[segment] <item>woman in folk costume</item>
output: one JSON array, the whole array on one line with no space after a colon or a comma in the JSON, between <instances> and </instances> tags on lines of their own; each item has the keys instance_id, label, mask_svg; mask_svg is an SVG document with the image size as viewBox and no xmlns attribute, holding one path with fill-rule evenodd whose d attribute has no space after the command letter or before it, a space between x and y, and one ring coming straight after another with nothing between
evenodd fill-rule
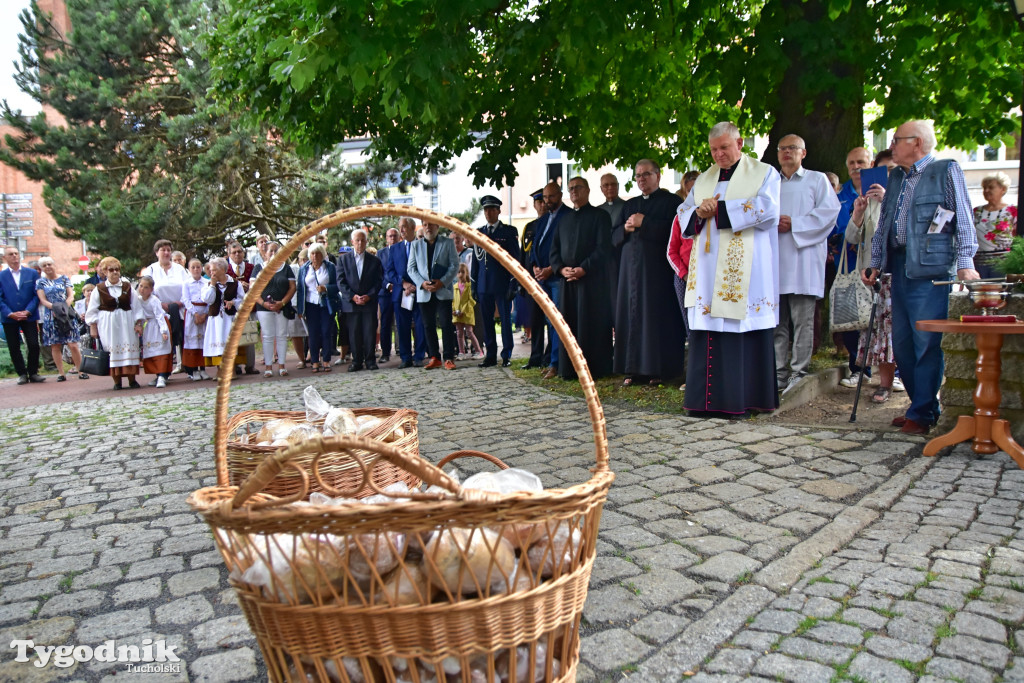
<instances>
[{"instance_id":1,"label":"woman in folk costume","mask_svg":"<svg viewBox=\"0 0 1024 683\"><path fill-rule=\"evenodd\" d=\"M86 314L86 321L90 326L90 333L99 339L103 347L109 354L110 375L113 380L115 390L122 389L123 377L129 378L128 388L140 388L135 376L139 373L140 351L139 337L142 332L144 313L141 300L137 294L121 276L121 265L118 259L106 256L97 267L105 272L105 279L98 284L90 299Z\"/></svg>"},{"instance_id":2,"label":"woman in folk costume","mask_svg":"<svg viewBox=\"0 0 1024 683\"><path fill-rule=\"evenodd\" d=\"M160 299L154 292L155 282L151 276L145 275L138 280L137 291L142 302L145 318L142 336L142 365L145 373L157 375L148 385L163 389L172 371L172 349L169 324Z\"/></svg>"},{"instance_id":3,"label":"woman in folk costume","mask_svg":"<svg viewBox=\"0 0 1024 683\"><path fill-rule=\"evenodd\" d=\"M244 297L243 289L235 279L228 275L228 264L225 258L215 258L210 263L210 281L201 291L201 300L209 305L203 348L205 366L219 366L235 315Z\"/></svg>"},{"instance_id":4,"label":"woman in folk costume","mask_svg":"<svg viewBox=\"0 0 1024 683\"><path fill-rule=\"evenodd\" d=\"M182 356L182 368L193 382L212 378L204 370L205 362L203 351L206 323L209 306L202 298L202 290L208 285L204 276L204 267L200 259L191 259L188 265L189 279L183 286L182 297L185 309L184 334L184 346Z\"/></svg>"}]
</instances>

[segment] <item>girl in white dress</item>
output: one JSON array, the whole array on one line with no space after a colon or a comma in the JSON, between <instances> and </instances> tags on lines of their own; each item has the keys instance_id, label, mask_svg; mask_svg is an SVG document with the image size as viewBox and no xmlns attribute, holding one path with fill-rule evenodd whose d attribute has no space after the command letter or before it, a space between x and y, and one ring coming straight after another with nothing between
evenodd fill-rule
<instances>
[{"instance_id":1,"label":"girl in white dress","mask_svg":"<svg viewBox=\"0 0 1024 683\"><path fill-rule=\"evenodd\" d=\"M197 381L212 379L204 370L205 365L203 347L208 309L208 305L200 296L207 282L204 278L204 267L200 259L192 259L188 265L190 277L183 287L182 299L185 307L184 346L182 357L183 368L190 380Z\"/></svg>"},{"instance_id":2,"label":"girl in white dress","mask_svg":"<svg viewBox=\"0 0 1024 683\"><path fill-rule=\"evenodd\" d=\"M243 300L244 292L239 283L227 274L228 266L225 258L215 258L209 263L211 280L201 291L201 300L209 305L203 348L205 366L219 366L226 342L237 311Z\"/></svg>"},{"instance_id":3,"label":"girl in white dress","mask_svg":"<svg viewBox=\"0 0 1024 683\"><path fill-rule=\"evenodd\" d=\"M140 278L137 288L145 316L142 338L142 363L145 373L157 375L150 383L151 387L164 388L172 370L172 350L169 325L160 298L154 293L155 283L151 276L145 275Z\"/></svg>"},{"instance_id":4,"label":"girl in white dress","mask_svg":"<svg viewBox=\"0 0 1024 683\"><path fill-rule=\"evenodd\" d=\"M93 337L98 337L103 347L109 354L110 375L113 380L115 390L121 390L123 377L128 377L128 388L140 388L135 376L139 373L140 351L139 338L142 332L144 315L141 299L125 280L121 279L121 265L118 259L106 256L97 267L105 272L105 279L99 283L90 298L86 313L86 319Z\"/></svg>"}]
</instances>

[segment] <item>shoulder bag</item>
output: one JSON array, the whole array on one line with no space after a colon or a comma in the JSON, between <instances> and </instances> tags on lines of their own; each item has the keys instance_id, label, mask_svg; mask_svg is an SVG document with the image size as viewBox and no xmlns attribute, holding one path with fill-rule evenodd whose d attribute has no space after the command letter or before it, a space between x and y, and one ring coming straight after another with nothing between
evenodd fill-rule
<instances>
[{"instance_id":1,"label":"shoulder bag","mask_svg":"<svg viewBox=\"0 0 1024 683\"><path fill-rule=\"evenodd\" d=\"M859 271L849 271L847 242L844 238L841 251L840 271L837 275L830 292L830 327L833 332L846 332L866 329L869 324L872 302L872 290L861 281ZM865 246L862 241L860 248Z\"/></svg>"}]
</instances>

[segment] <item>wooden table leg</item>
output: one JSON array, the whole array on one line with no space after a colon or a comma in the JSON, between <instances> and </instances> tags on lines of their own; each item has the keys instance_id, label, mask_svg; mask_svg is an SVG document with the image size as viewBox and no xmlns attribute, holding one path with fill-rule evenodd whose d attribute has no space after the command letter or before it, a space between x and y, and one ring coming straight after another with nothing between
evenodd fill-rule
<instances>
[{"instance_id":1,"label":"wooden table leg","mask_svg":"<svg viewBox=\"0 0 1024 683\"><path fill-rule=\"evenodd\" d=\"M976 368L977 385L974 394L974 405L975 431L973 447L974 453L989 454L997 452L999 448L992 438L992 425L994 420L998 418L1001 399L1000 377L1001 371L1001 349L1003 342L1003 334L977 333L976 338L977 355Z\"/></svg>"},{"instance_id":2,"label":"wooden table leg","mask_svg":"<svg viewBox=\"0 0 1024 683\"><path fill-rule=\"evenodd\" d=\"M958 418L957 423L953 430L945 434L932 439L925 446L923 450L923 454L930 457L936 455L942 448L975 438L975 417L963 415Z\"/></svg>"},{"instance_id":3,"label":"wooden table leg","mask_svg":"<svg viewBox=\"0 0 1024 683\"><path fill-rule=\"evenodd\" d=\"M992 437L998 447L1009 455L1017 463L1020 468L1024 469L1024 449L1020 445L1016 443L1012 436L1009 421L1002 419L995 419L992 425Z\"/></svg>"}]
</instances>

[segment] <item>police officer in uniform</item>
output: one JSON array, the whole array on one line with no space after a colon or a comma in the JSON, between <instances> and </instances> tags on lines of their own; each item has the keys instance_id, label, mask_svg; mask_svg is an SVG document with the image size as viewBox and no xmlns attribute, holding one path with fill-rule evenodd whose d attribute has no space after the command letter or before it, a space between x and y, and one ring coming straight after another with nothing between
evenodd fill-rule
<instances>
[{"instance_id":1,"label":"police officer in uniform","mask_svg":"<svg viewBox=\"0 0 1024 683\"><path fill-rule=\"evenodd\" d=\"M497 307L502 329L502 367L509 367L514 343L511 316L511 303L507 296L511 275L497 260L487 254L482 247L475 245L472 273L481 307L484 326L486 354L480 367L497 366L497 342L494 324L494 312ZM516 261L521 257L517 231L514 227L501 223L499 217L502 202L491 194L480 199L486 222L479 230L506 251Z\"/></svg>"}]
</instances>

